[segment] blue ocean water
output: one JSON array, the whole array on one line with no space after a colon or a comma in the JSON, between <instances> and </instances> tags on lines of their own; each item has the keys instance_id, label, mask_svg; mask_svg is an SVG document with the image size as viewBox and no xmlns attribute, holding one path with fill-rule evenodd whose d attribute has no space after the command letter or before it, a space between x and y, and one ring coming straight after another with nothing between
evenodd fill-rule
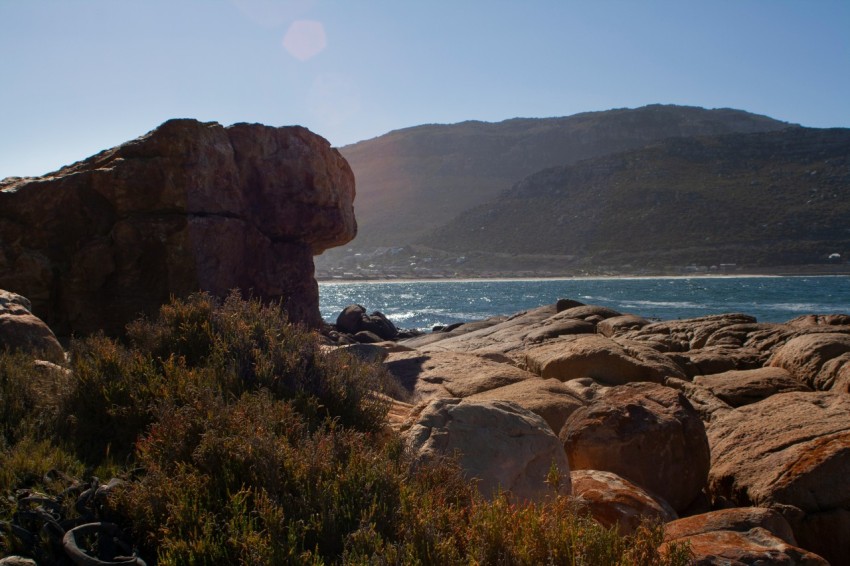
<instances>
[{"instance_id":1,"label":"blue ocean water","mask_svg":"<svg viewBox=\"0 0 850 566\"><path fill-rule=\"evenodd\" d=\"M380 310L399 327L429 330L434 326L481 319L496 315L505 315L554 302L559 298L570 298L589 304L606 306L622 312L663 320L690 318L704 315L737 312L754 316L761 322L782 322L803 314L821 314L850 313L850 276L798 276L794 277L736 277L588 278L528 280L455 280L368 282L323 282L319 284L321 315L329 322L333 322L344 307L353 303L361 304L369 311Z\"/></svg>"}]
</instances>

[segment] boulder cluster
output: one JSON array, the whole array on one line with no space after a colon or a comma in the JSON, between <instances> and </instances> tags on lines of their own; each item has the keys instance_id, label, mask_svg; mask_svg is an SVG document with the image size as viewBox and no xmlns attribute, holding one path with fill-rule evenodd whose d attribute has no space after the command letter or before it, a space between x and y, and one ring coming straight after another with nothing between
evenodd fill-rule
<instances>
[{"instance_id":1,"label":"boulder cluster","mask_svg":"<svg viewBox=\"0 0 850 566\"><path fill-rule=\"evenodd\" d=\"M727 314L683 320L655 322L607 308L562 299L556 304L392 342L378 342L358 351L383 362L400 387L390 418L419 459L453 456L488 497L501 493L517 500L542 500L558 492L569 494L599 522L629 534L646 518L666 523L666 542L689 540L698 563L771 564L850 564L850 315L805 316L783 323L761 323L744 314ZM352 306L339 319L371 324L373 315Z\"/></svg>"}]
</instances>

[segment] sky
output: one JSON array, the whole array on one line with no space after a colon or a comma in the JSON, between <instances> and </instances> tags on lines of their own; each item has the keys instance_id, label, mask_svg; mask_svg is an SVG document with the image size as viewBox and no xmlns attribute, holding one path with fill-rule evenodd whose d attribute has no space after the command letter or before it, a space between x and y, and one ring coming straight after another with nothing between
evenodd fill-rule
<instances>
[{"instance_id":1,"label":"sky","mask_svg":"<svg viewBox=\"0 0 850 566\"><path fill-rule=\"evenodd\" d=\"M555 116L657 103L736 108L811 127L850 127L850 3L846 0L592 0L142 0L0 0L0 178L43 174L146 133L170 118L187 117L223 123L256 122L277 126L300 124L341 146L419 124Z\"/></svg>"}]
</instances>

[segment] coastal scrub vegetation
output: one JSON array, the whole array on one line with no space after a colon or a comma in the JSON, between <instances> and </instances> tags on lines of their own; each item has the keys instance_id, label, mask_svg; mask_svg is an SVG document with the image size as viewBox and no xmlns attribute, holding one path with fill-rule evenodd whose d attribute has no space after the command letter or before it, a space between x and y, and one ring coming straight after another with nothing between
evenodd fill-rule
<instances>
[{"instance_id":1,"label":"coastal scrub vegetation","mask_svg":"<svg viewBox=\"0 0 850 566\"><path fill-rule=\"evenodd\" d=\"M232 295L223 301L201 293L163 306L157 319L131 323L125 341L98 335L73 342L67 367L42 364L15 352L0 354L0 553L29 555L44 564L69 564L56 540L54 522L63 528L99 520L117 525L120 539L150 565L298 564L686 564L689 549L673 545L661 554L662 527L648 523L628 538L599 526L562 496L540 504L516 504L505 495L485 501L452 460L414 467L399 437L384 425L392 382L382 368L338 351L324 352L316 335L288 322L281 307Z\"/></svg>"}]
</instances>

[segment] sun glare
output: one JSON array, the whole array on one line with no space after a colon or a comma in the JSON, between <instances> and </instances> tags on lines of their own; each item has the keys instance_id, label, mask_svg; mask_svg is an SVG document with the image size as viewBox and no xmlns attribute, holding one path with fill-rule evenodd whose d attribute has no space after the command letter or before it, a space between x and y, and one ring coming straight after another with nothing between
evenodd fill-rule
<instances>
[{"instance_id":1,"label":"sun glare","mask_svg":"<svg viewBox=\"0 0 850 566\"><path fill-rule=\"evenodd\" d=\"M288 29L283 39L283 45L289 54L301 61L306 61L314 57L323 51L327 45L325 29L321 22L309 20L299 20L292 23Z\"/></svg>"}]
</instances>

